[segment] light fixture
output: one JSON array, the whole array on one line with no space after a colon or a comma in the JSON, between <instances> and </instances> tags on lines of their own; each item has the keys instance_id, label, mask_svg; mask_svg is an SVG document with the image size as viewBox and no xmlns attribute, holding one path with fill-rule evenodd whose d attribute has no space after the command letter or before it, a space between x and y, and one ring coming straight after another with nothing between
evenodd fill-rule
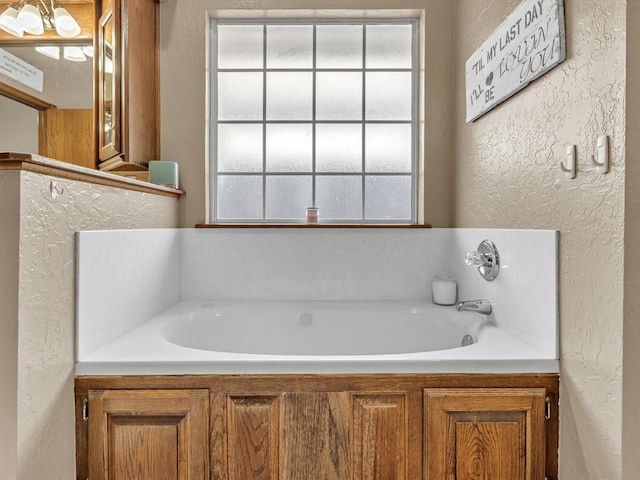
<instances>
[{"instance_id":1,"label":"light fixture","mask_svg":"<svg viewBox=\"0 0 640 480\"><path fill-rule=\"evenodd\" d=\"M83 46L82 49L83 53L88 57L89 57L93 58L94 54L94 51L93 46Z\"/></svg>"},{"instance_id":2,"label":"light fixture","mask_svg":"<svg viewBox=\"0 0 640 480\"><path fill-rule=\"evenodd\" d=\"M50 8L44 0L20 0L19 3L15 3L9 6L0 16L0 29L1 29L17 37L22 37L25 32L32 35L42 35L45 30L55 30L60 37L67 38L72 38L78 36L81 32L81 28L77 22L66 9L60 6L56 0L50 0Z\"/></svg>"},{"instance_id":3,"label":"light fixture","mask_svg":"<svg viewBox=\"0 0 640 480\"><path fill-rule=\"evenodd\" d=\"M27 3L23 5L18 14L17 19L23 27L25 32L34 35L40 35L44 33L44 26L41 13L38 7L30 3Z\"/></svg>"},{"instance_id":4,"label":"light fixture","mask_svg":"<svg viewBox=\"0 0 640 480\"><path fill-rule=\"evenodd\" d=\"M78 46L65 46L63 49L63 55L66 60L80 62L86 61L86 58L82 50L82 47Z\"/></svg>"},{"instance_id":5,"label":"light fixture","mask_svg":"<svg viewBox=\"0 0 640 480\"><path fill-rule=\"evenodd\" d=\"M17 37L23 37L24 29L22 25L17 18L19 11L19 4L13 4L8 7L0 16L0 28L10 34Z\"/></svg>"},{"instance_id":6,"label":"light fixture","mask_svg":"<svg viewBox=\"0 0 640 480\"><path fill-rule=\"evenodd\" d=\"M54 9L54 20L56 31L61 37L68 38L72 38L78 36L80 33L81 29L76 21L65 8L59 6Z\"/></svg>"},{"instance_id":7,"label":"light fixture","mask_svg":"<svg viewBox=\"0 0 640 480\"><path fill-rule=\"evenodd\" d=\"M35 49L37 52L54 59L59 60L60 56L60 48L57 46L36 46Z\"/></svg>"}]
</instances>

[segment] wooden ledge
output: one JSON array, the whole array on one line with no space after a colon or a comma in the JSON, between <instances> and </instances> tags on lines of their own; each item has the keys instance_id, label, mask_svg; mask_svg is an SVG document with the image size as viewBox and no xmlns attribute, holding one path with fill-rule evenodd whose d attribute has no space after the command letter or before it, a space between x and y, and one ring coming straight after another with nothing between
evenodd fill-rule
<instances>
[{"instance_id":1,"label":"wooden ledge","mask_svg":"<svg viewBox=\"0 0 640 480\"><path fill-rule=\"evenodd\" d=\"M366 229L416 229L433 228L428 224L340 224L331 224L327 223L311 224L301 223L279 224L265 224L257 223L253 224L237 223L225 223L223 224L196 224L194 228L293 228L316 229L339 229L344 228L351 229L355 228Z\"/></svg>"},{"instance_id":2,"label":"wooden ledge","mask_svg":"<svg viewBox=\"0 0 640 480\"><path fill-rule=\"evenodd\" d=\"M178 198L186 193L182 190L175 189L120 176L47 158L39 155L24 153L0 152L0 170L22 170L72 180L153 194Z\"/></svg>"}]
</instances>

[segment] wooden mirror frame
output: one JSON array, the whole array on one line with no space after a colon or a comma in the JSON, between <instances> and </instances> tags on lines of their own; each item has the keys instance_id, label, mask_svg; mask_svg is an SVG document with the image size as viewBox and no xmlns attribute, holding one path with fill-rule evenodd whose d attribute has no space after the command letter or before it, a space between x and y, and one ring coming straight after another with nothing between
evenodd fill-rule
<instances>
[{"instance_id":1,"label":"wooden mirror frame","mask_svg":"<svg viewBox=\"0 0 640 480\"><path fill-rule=\"evenodd\" d=\"M0 82L0 95L16 101L40 111L56 108L56 106L20 90L7 84Z\"/></svg>"},{"instance_id":2,"label":"wooden mirror frame","mask_svg":"<svg viewBox=\"0 0 640 480\"><path fill-rule=\"evenodd\" d=\"M97 59L96 82L97 89L96 96L98 103L96 125L97 130L99 159L104 161L122 154L121 137L121 97L122 93L120 63L117 59L121 56L120 34L119 27L120 23L119 8L109 7L98 20L96 61ZM110 107L112 139L107 143L105 137L105 118L107 103L105 96L106 73L105 64L105 59L107 55L107 43L105 39L105 30L110 21L112 25L111 57L113 64L113 71L111 81L111 103Z\"/></svg>"}]
</instances>

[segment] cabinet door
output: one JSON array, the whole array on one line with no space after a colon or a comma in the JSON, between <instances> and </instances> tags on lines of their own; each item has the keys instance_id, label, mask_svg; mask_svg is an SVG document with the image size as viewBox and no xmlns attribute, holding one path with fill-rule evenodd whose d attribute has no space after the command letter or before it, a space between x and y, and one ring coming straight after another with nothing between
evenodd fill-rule
<instances>
[{"instance_id":1,"label":"cabinet door","mask_svg":"<svg viewBox=\"0 0 640 480\"><path fill-rule=\"evenodd\" d=\"M89 477L93 480L103 479L142 480L194 480L208 478L208 390L107 390L89 392L89 406L88 463Z\"/></svg>"},{"instance_id":2,"label":"cabinet door","mask_svg":"<svg viewBox=\"0 0 640 480\"><path fill-rule=\"evenodd\" d=\"M426 479L431 480L456 480L479 479L506 480L543 480L545 461L545 390L538 388L504 389L424 389L426 460Z\"/></svg>"}]
</instances>

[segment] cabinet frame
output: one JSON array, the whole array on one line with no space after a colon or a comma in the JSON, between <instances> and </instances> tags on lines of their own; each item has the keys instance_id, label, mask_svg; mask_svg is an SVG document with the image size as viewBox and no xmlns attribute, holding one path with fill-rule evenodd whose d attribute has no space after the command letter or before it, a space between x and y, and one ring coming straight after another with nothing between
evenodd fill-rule
<instances>
[{"instance_id":1,"label":"cabinet frame","mask_svg":"<svg viewBox=\"0 0 640 480\"><path fill-rule=\"evenodd\" d=\"M329 408L351 422L346 433L348 440L349 479L357 480L366 478L367 466L358 467L358 477L354 465L363 458L376 458L377 447L375 438L363 449L353 442L363 427L378 422L395 422L406 427L406 431L395 439L396 451L406 451L404 478L408 480L426 480L425 453L424 396L425 389L474 389L478 394L484 389L543 389L548 400L548 417L544 425L545 475L549 480L557 480L558 457L558 374L379 374L297 375L200 375L90 376L76 377L76 441L77 479L87 479L88 432L87 423L82 417L83 403L91 390L192 389L208 389L210 401L209 414L210 478L230 480L234 477L227 472L229 422L253 416L275 419L276 423L260 428L264 435L272 435L291 427L285 423L285 406L289 401L289 412L311 404L304 398L329 406L313 411L322 412ZM269 448L259 454L260 458L270 458L273 466L276 452L281 458L271 471L269 479L286 478L290 467L283 458L281 439L274 439ZM363 415L362 406L373 409Z\"/></svg>"}]
</instances>

